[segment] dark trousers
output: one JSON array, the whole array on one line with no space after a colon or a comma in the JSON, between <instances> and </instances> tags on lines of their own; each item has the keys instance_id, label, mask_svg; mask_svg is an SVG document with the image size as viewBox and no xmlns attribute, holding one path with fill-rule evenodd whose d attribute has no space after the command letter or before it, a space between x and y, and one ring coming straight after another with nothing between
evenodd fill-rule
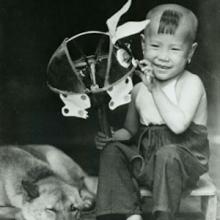
<instances>
[{"instance_id":1,"label":"dark trousers","mask_svg":"<svg viewBox=\"0 0 220 220\"><path fill-rule=\"evenodd\" d=\"M139 144L128 146L119 142L108 144L101 154L100 162L99 179L97 202L97 216L112 214L123 214L127 216L134 214L142 214L140 199L139 186L142 185L147 187L152 190L153 196L153 213L159 211L168 213L173 217L178 210L181 197L183 192L195 186L198 180L200 175L207 171L207 163L203 162L208 153L205 149L209 146L199 146L205 153L199 156L203 159L200 162L199 158L192 153L197 149L197 144L208 144L204 138L203 134L195 137L199 139L195 143L193 133L182 137L178 136L169 131L166 127L157 127L147 128L145 132L142 131L137 140ZM140 135L142 139L140 141Z\"/></svg>"}]
</instances>

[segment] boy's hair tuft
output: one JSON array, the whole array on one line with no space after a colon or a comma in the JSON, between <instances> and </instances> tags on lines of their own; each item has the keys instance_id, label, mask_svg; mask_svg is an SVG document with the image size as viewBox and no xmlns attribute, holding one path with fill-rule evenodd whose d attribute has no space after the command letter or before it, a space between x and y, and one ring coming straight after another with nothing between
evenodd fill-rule
<instances>
[{"instance_id":1,"label":"boy's hair tuft","mask_svg":"<svg viewBox=\"0 0 220 220\"><path fill-rule=\"evenodd\" d=\"M178 28L181 17L183 16L182 13L172 10L165 10L161 16L158 30L158 34L171 34L171 35L175 34L176 29Z\"/></svg>"}]
</instances>

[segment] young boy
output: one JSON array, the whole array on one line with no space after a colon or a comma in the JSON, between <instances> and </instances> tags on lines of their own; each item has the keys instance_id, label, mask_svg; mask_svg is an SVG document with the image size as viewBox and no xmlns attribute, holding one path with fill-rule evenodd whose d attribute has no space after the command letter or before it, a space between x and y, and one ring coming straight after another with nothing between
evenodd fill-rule
<instances>
[{"instance_id":1,"label":"young boy","mask_svg":"<svg viewBox=\"0 0 220 220\"><path fill-rule=\"evenodd\" d=\"M206 124L207 120L207 103L205 89L199 77L185 69L186 64L190 62L197 45L194 41L197 29L197 18L191 11L181 6L173 4L159 5L150 11L146 17L151 21L145 32L142 43L144 56L144 60L140 61L142 82L136 84L132 92L132 100L129 105L124 127L115 132L112 138L108 138L99 132L96 138L97 148L104 148L101 154L97 203L97 216L101 217L111 214L124 214L128 220L142 220L139 190L138 186L143 185L152 190L153 196L153 213L156 219L174 219L175 215L178 210L182 193L195 186L200 176L208 170L209 147L208 145Z\"/></svg>"}]
</instances>

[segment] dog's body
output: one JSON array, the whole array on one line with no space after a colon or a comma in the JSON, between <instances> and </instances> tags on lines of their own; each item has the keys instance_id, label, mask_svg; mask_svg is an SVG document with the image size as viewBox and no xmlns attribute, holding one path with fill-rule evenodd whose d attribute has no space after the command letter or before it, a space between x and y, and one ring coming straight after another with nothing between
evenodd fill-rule
<instances>
[{"instance_id":1,"label":"dog's body","mask_svg":"<svg viewBox=\"0 0 220 220\"><path fill-rule=\"evenodd\" d=\"M92 198L96 190L96 186L97 182L92 179L82 170L80 166L64 153L54 147L45 145L27 145L18 147L10 146L0 147L0 217L21 219L28 220L68 220L77 218L78 212L86 206L86 200L84 199L86 196Z\"/></svg>"}]
</instances>

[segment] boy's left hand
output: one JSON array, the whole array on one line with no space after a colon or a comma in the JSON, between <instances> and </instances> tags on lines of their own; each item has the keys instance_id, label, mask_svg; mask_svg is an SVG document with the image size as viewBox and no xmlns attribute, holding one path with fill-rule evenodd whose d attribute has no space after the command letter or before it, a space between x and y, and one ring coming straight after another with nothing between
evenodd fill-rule
<instances>
[{"instance_id":1,"label":"boy's left hand","mask_svg":"<svg viewBox=\"0 0 220 220\"><path fill-rule=\"evenodd\" d=\"M109 137L102 132L99 131L95 137L95 141L94 139L96 147L98 150L103 150L107 143L109 143L114 140L113 139L112 137Z\"/></svg>"}]
</instances>

